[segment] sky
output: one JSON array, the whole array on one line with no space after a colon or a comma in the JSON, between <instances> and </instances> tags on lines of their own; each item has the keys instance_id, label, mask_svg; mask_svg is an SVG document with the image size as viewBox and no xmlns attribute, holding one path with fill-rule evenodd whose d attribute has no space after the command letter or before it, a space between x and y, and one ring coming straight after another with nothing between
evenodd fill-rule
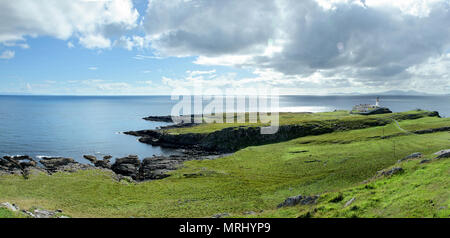
<instances>
[{"instance_id":1,"label":"sky","mask_svg":"<svg viewBox=\"0 0 450 238\"><path fill-rule=\"evenodd\" d=\"M72 1L46 0L36 1L16 0L12 1L0 1L0 94L81 95L169 95L177 88L190 88L200 84L206 93L213 89L266 87L277 88L281 94L324 95L328 94L373 93L391 90L414 90L427 93L446 94L450 92L450 0L277 0L76 0Z\"/></svg>"}]
</instances>

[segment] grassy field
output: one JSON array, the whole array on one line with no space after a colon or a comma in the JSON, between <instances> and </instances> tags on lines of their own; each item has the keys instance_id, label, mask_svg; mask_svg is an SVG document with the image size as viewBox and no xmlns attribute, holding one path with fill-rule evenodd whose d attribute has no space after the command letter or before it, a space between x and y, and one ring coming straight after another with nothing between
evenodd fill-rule
<instances>
[{"instance_id":1,"label":"grassy field","mask_svg":"<svg viewBox=\"0 0 450 238\"><path fill-rule=\"evenodd\" d=\"M0 202L7 202L18 204L22 209L37 206L50 210L61 209L68 215L74 217L210 217L215 214L226 213L233 217L245 217L248 212L252 211L256 217L296 217L301 216L324 217L449 217L449 184L450 163L447 159L419 165L417 160L405 162L398 165L405 169L405 173L388 178L380 178L363 185L362 181L373 177L377 171L394 165L396 161L414 152L420 152L430 159L435 151L450 148L450 133L446 132L418 135L409 134L397 135L402 132L393 122L385 126L304 137L281 143L246 148L226 157L214 160L194 161L187 162L183 169L173 171L170 177L162 180L139 183L116 182L112 177L110 172L97 170L83 171L75 173L58 173L51 176L43 174L31 176L27 181L20 176L0 176ZM399 121L400 127L410 130L417 130L450 125L450 120L443 118L428 117L419 119ZM285 198L299 194L306 195L321 195L318 205L275 209ZM304 115L298 117L330 117L336 119L337 114L327 113L316 116ZM355 203L346 208L342 207L351 197L356 197ZM344 198L338 202L329 202L340 195ZM385 139L380 139L384 135L396 135ZM0 211L0 217L6 215ZM372 118L384 117L378 115Z\"/></svg>"}]
</instances>

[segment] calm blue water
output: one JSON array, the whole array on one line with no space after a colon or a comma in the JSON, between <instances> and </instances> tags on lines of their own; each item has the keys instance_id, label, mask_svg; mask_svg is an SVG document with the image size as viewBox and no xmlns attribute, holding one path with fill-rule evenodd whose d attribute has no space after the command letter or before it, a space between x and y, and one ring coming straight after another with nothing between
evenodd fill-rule
<instances>
[{"instance_id":1,"label":"calm blue water","mask_svg":"<svg viewBox=\"0 0 450 238\"><path fill-rule=\"evenodd\" d=\"M50 96L0 96L0 155L11 155L26 154L32 156L62 156L71 157L81 162L86 162L82 158L82 154L109 155L116 157L125 156L129 154L136 154L143 158L157 154L169 154L175 151L166 150L137 142L135 137L118 133L130 130L150 129L166 124L162 123L145 121L140 118L151 115L169 115L172 107L177 102L171 101L169 96L115 97L104 97ZM281 111L329 111L337 109L350 109L353 105L363 103L374 103L374 96L282 96L280 100ZM450 117L450 97L385 96L380 103L394 111L403 111L418 108L439 111L443 116Z\"/></svg>"}]
</instances>

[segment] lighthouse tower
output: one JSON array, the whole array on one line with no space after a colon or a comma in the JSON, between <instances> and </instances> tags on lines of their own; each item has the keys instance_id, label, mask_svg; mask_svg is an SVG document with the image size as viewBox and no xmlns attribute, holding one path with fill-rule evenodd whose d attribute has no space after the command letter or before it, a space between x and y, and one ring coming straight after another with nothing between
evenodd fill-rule
<instances>
[{"instance_id":1,"label":"lighthouse tower","mask_svg":"<svg viewBox=\"0 0 450 238\"><path fill-rule=\"evenodd\" d=\"M379 100L380 102L379 97L377 97L375 106L378 107L380 107L379 102Z\"/></svg>"}]
</instances>

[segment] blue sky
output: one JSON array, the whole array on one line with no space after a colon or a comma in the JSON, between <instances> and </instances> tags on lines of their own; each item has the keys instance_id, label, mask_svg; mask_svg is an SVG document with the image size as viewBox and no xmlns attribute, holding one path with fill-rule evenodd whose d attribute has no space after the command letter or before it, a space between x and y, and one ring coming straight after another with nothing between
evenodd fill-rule
<instances>
[{"instance_id":1,"label":"blue sky","mask_svg":"<svg viewBox=\"0 0 450 238\"><path fill-rule=\"evenodd\" d=\"M25 49L18 47L11 48L15 51L15 58L0 61L0 75L1 81L0 92L13 92L47 94L94 94L98 93L102 94L101 90L94 88L89 90L89 85L84 85L89 81L97 81L103 84L117 84L125 82L136 87L150 84L155 85L162 85L161 79L164 77L183 78L188 70L200 70L204 71L215 70L222 73L240 71L223 67L204 66L193 64L194 57L187 57L149 58L153 55L151 50L141 49L128 50L121 48L98 50L87 49L76 45L72 48L67 47L67 42L49 37L34 38L26 39L31 48ZM171 88L167 87L165 91L161 91L162 94L169 94ZM160 92L150 90L150 94L157 94ZM106 93L115 94L114 90ZM127 93L134 94L134 92L124 92Z\"/></svg>"},{"instance_id":2,"label":"blue sky","mask_svg":"<svg viewBox=\"0 0 450 238\"><path fill-rule=\"evenodd\" d=\"M259 86L279 88L282 94L308 94L367 93L398 89L447 94L450 90L450 28L448 24L450 18L448 1L347 1L342 0L264 1L173 0L169 1L157 0L123 0L101 1L90 0L68 1L44 0L38 3L25 0L0 2L0 93L7 94L94 95L153 95L170 94L175 87L190 87L195 84L201 84L206 88L253 88Z\"/></svg>"}]
</instances>

